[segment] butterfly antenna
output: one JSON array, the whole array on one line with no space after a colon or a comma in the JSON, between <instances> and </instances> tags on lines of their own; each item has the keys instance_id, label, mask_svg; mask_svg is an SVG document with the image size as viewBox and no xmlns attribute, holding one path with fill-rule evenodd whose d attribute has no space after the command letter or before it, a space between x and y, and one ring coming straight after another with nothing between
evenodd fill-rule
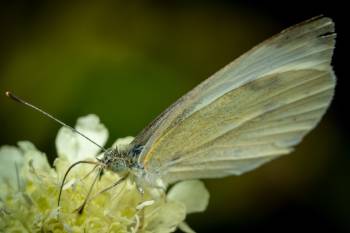
<instances>
[{"instance_id":1,"label":"butterfly antenna","mask_svg":"<svg viewBox=\"0 0 350 233\"><path fill-rule=\"evenodd\" d=\"M22 104L39 112L63 126L69 128L69 129L83 137L98 147L105 152L107 151L104 147L100 145L85 135L74 128L70 126L53 116L47 112L27 102L15 95L9 91L7 91L5 92L6 96L15 101Z\"/></svg>"}]
</instances>

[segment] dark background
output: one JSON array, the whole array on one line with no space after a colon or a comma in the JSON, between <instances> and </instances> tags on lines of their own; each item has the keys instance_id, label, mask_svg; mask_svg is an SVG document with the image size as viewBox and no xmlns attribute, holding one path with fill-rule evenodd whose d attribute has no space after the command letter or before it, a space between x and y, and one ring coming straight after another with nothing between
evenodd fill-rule
<instances>
[{"instance_id":1,"label":"dark background","mask_svg":"<svg viewBox=\"0 0 350 233\"><path fill-rule=\"evenodd\" d=\"M338 36L333 65L338 78L338 83L334 102L321 123L303 142L292 155L284 157L243 176L206 181L211 194L210 204L206 213L190 215L188 222L198 232L299 232L303 231L334 232L350 232L350 190L349 185L350 171L349 124L347 83L348 23L345 1L248 1L220 1L73 1L69 3L62 1L2 1L0 7L0 92L9 89L50 112L70 125L74 125L77 117L90 113L97 114L110 131L109 145L118 137L137 134L145 125L170 104L197 84L241 54L260 42L287 27L321 13L334 19ZM55 156L54 139L59 126L39 114L11 102L5 96L0 99L0 119L1 125L0 144L14 144L20 140L30 140L52 160Z\"/></svg>"}]
</instances>

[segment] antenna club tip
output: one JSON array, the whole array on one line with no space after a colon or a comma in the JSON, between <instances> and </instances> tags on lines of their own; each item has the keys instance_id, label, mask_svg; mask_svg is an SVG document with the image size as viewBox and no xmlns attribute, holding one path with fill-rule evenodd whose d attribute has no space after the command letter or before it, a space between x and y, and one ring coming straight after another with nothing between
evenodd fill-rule
<instances>
[{"instance_id":1,"label":"antenna club tip","mask_svg":"<svg viewBox=\"0 0 350 233\"><path fill-rule=\"evenodd\" d=\"M11 96L11 92L10 91L6 91L5 94L8 98L9 97Z\"/></svg>"}]
</instances>

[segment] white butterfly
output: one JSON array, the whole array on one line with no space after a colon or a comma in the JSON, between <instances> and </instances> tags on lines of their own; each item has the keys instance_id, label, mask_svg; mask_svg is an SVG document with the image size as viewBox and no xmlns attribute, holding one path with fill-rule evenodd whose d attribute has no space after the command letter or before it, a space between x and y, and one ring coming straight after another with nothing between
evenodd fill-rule
<instances>
[{"instance_id":1,"label":"white butterfly","mask_svg":"<svg viewBox=\"0 0 350 233\"><path fill-rule=\"evenodd\" d=\"M233 175L240 175L282 155L290 153L306 134L316 126L330 104L334 91L336 80L331 64L331 60L335 44L334 24L330 18L316 17L285 30L255 47L210 77L178 100L155 119L128 146L107 150L98 162L80 161L71 166L64 177L62 185L71 168L80 163L92 163L100 166L101 172L104 168L117 172L126 172L135 176L137 181L155 186L163 183L168 184L181 180L203 178L215 178ZM66 125L40 109L7 92L8 96L38 110L62 124ZM89 140L86 136L72 128L70 128ZM124 177L111 187L113 187L126 178Z\"/></svg>"}]
</instances>

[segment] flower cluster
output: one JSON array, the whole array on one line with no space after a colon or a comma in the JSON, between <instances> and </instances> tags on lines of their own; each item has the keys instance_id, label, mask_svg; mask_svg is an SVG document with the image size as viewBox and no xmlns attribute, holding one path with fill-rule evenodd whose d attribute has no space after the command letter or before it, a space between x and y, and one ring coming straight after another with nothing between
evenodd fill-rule
<instances>
[{"instance_id":1,"label":"flower cluster","mask_svg":"<svg viewBox=\"0 0 350 233\"><path fill-rule=\"evenodd\" d=\"M142 196L132 180L128 179L119 185L106 192L98 193L113 183L121 177L116 174L106 170L99 178L84 210L80 215L76 210L84 201L96 173L92 165L78 165L69 175L68 180L64 186L60 206L57 205L57 198L63 176L70 164L79 160L92 160L99 152L97 147L80 136L65 128L61 128L56 139L56 145L58 156L54 162L54 167L50 166L44 153L37 150L34 145L29 142L19 142L17 147L13 146L0 146L0 232L117 232L172 232L179 228L186 232L193 232L189 226L184 222L187 214L204 211L208 203L209 194L202 182L196 180L177 183L167 192L151 187L146 187L145 192ZM108 131L99 121L98 117L94 115L79 118L75 129L77 129L101 145L106 143L108 136ZM117 140L113 146L123 146L131 141L132 137Z\"/></svg>"}]
</instances>

